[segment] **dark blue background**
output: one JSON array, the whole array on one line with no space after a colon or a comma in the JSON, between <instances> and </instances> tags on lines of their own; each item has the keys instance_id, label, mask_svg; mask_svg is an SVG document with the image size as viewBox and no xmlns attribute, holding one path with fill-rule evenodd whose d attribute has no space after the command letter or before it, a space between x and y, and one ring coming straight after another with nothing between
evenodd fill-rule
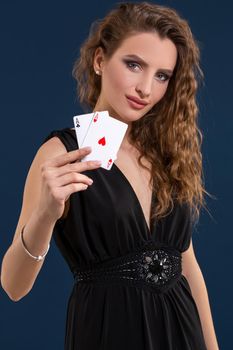
<instances>
[{"instance_id":1,"label":"dark blue background","mask_svg":"<svg viewBox=\"0 0 233 350\"><path fill-rule=\"evenodd\" d=\"M82 111L77 102L75 91L76 86L71 74L73 62L78 54L80 45L87 35L91 22L97 18L103 17L116 3L112 1L98 1L81 2L75 1L1 1L0 10L1 53L0 58L0 94L1 136L0 140L1 164L1 186L0 261L12 241L21 207L24 184L29 167L41 142L51 130L66 127L72 127L72 117ZM158 1L157 3L173 7L188 20L194 34L200 44L202 59L202 65L205 75L205 86L201 88L198 97L200 108L199 123L204 135L202 148L206 190L216 196L217 201L206 197L210 215L203 209L198 226L193 234L196 255L206 281L215 327L219 343L220 349L231 349L232 309L232 244L233 239L230 218L232 214L232 145L232 61L232 4L225 0L220 2L206 1L180 1ZM63 349L65 329L66 308L73 281L69 269L52 240L49 253L31 292L18 302L11 301L5 292L0 288L0 349L5 350L22 349L26 350Z\"/></svg>"}]
</instances>

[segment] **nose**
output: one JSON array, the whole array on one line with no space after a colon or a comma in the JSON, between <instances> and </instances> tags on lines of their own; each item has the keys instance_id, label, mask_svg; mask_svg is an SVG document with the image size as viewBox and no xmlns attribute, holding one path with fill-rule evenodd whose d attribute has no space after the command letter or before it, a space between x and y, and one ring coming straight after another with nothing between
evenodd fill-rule
<instances>
[{"instance_id":1,"label":"nose","mask_svg":"<svg viewBox=\"0 0 233 350\"><path fill-rule=\"evenodd\" d=\"M141 96L142 97L148 97L151 93L152 85L154 77L155 76L151 77L150 75L144 76L146 75L142 76L140 80L137 84L135 89Z\"/></svg>"}]
</instances>

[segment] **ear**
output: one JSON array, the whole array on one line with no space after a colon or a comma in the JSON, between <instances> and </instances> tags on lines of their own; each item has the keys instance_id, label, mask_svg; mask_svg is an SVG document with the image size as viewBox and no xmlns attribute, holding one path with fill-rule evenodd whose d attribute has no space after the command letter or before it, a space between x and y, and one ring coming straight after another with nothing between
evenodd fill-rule
<instances>
[{"instance_id":1,"label":"ear","mask_svg":"<svg viewBox=\"0 0 233 350\"><path fill-rule=\"evenodd\" d=\"M99 46L96 50L94 54L93 65L94 72L95 71L99 71L101 72L103 67L104 61L104 53L102 47Z\"/></svg>"}]
</instances>

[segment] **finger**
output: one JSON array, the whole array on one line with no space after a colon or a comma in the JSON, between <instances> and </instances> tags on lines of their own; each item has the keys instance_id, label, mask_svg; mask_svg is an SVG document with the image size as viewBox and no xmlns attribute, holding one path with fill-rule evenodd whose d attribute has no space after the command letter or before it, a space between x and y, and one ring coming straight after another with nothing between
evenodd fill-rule
<instances>
[{"instance_id":1,"label":"finger","mask_svg":"<svg viewBox=\"0 0 233 350\"><path fill-rule=\"evenodd\" d=\"M48 163L50 166L59 167L72 162L77 161L77 159L81 159L82 158L86 155L91 152L91 149L88 147L83 147L85 148L80 148L80 149L68 152L53 158L48 161Z\"/></svg>"},{"instance_id":2,"label":"finger","mask_svg":"<svg viewBox=\"0 0 233 350\"><path fill-rule=\"evenodd\" d=\"M59 187L74 183L80 183L88 185L90 185L93 183L92 179L88 178L86 175L75 172L72 172L59 177L54 180L53 185L57 187Z\"/></svg>"},{"instance_id":3,"label":"finger","mask_svg":"<svg viewBox=\"0 0 233 350\"><path fill-rule=\"evenodd\" d=\"M102 163L101 161L97 160L90 160L92 161L87 161L75 163L78 165L78 170L79 168L78 172L84 172L82 171L92 170L100 167Z\"/></svg>"},{"instance_id":4,"label":"finger","mask_svg":"<svg viewBox=\"0 0 233 350\"><path fill-rule=\"evenodd\" d=\"M60 187L61 195L61 197L65 198L67 200L71 194L76 192L85 190L89 187L85 184L79 183L74 183L67 185L63 187Z\"/></svg>"},{"instance_id":5,"label":"finger","mask_svg":"<svg viewBox=\"0 0 233 350\"><path fill-rule=\"evenodd\" d=\"M50 168L49 170L52 172L56 172L56 176L58 177L68 173L75 172L76 172L80 173L81 171L90 170L96 169L100 167L101 164L98 161L97 163L94 161L87 161L85 162L80 162L70 163L65 165L58 168ZM81 164L86 164L86 166L82 167L84 166Z\"/></svg>"}]
</instances>

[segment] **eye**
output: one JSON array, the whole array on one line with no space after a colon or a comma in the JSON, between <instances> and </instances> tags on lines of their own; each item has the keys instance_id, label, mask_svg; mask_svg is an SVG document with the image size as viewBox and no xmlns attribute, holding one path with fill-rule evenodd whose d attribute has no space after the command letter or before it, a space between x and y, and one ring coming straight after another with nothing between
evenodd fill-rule
<instances>
[{"instance_id":1,"label":"eye","mask_svg":"<svg viewBox=\"0 0 233 350\"><path fill-rule=\"evenodd\" d=\"M124 60L126 61L124 61L126 65L129 69L130 69L134 71L137 69L135 68L140 68L140 66L137 62L133 61Z\"/></svg>"},{"instance_id":2,"label":"eye","mask_svg":"<svg viewBox=\"0 0 233 350\"><path fill-rule=\"evenodd\" d=\"M170 78L167 74L163 73L158 73L158 76L162 77L162 79L158 79L163 82L164 82L168 80Z\"/></svg>"},{"instance_id":3,"label":"eye","mask_svg":"<svg viewBox=\"0 0 233 350\"><path fill-rule=\"evenodd\" d=\"M139 69L140 71L142 67L141 66L138 62L130 60L124 60L124 62L129 69L134 72L138 72ZM170 76L164 73L160 72L161 73L158 73L156 77L159 76L159 81L161 82L165 82L170 79Z\"/></svg>"}]
</instances>

